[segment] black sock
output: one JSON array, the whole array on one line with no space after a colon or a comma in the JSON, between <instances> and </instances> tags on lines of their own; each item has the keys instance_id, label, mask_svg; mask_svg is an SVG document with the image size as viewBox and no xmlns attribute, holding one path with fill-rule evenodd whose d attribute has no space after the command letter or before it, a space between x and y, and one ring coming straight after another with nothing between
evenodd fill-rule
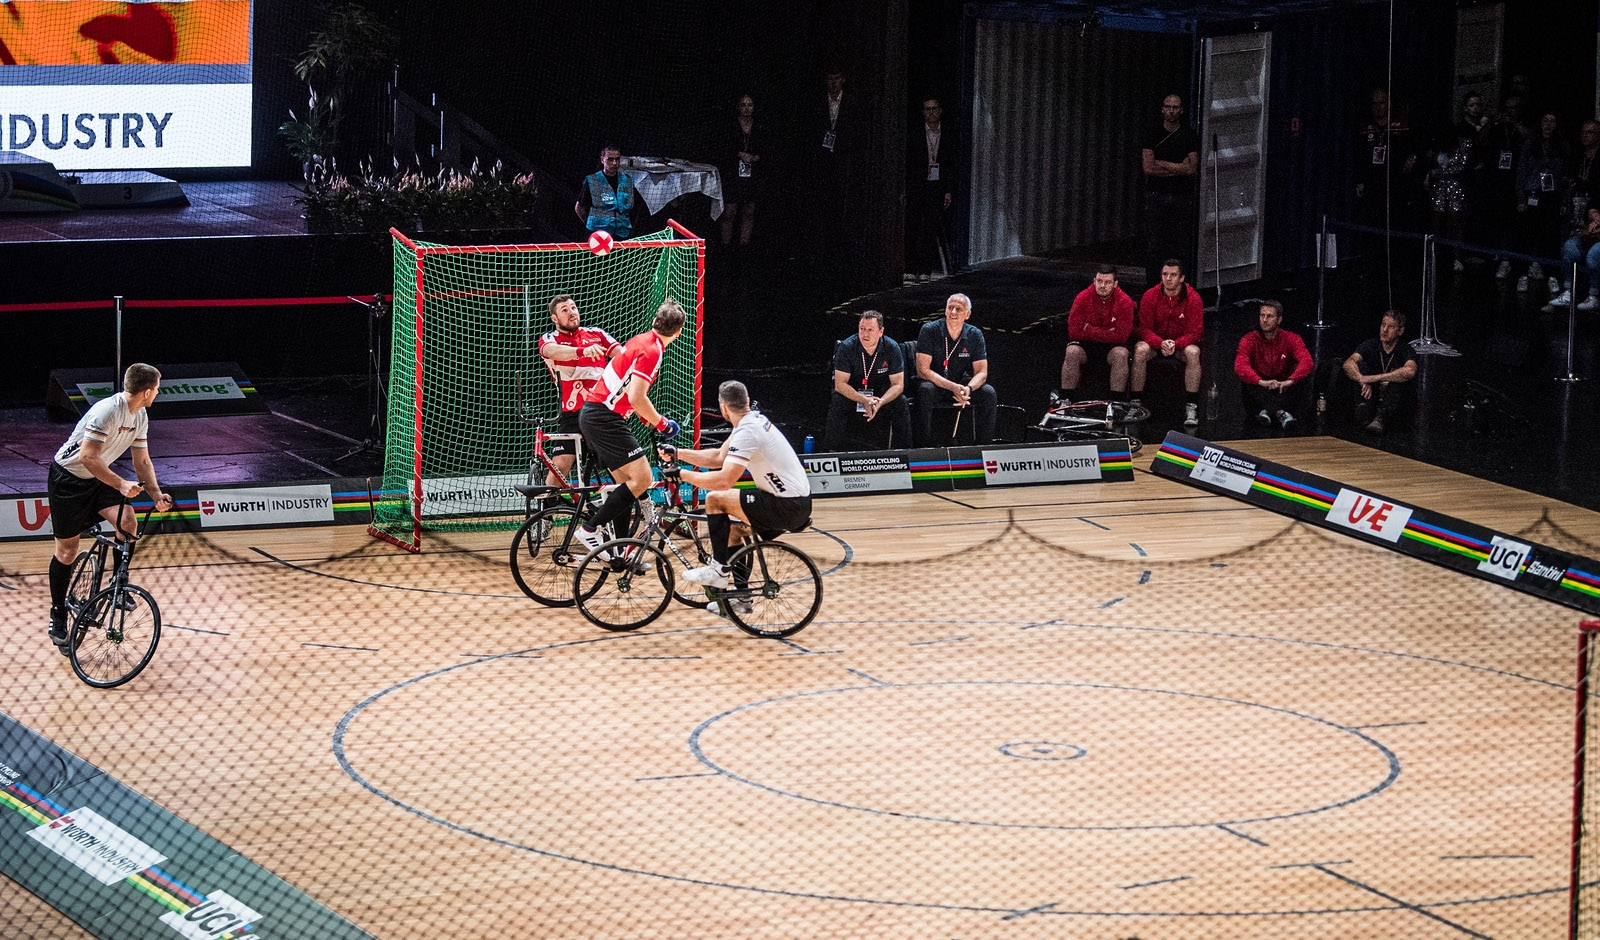
<instances>
[{"instance_id":1,"label":"black sock","mask_svg":"<svg viewBox=\"0 0 1600 940\"><path fill-rule=\"evenodd\" d=\"M728 543L731 530L731 521L729 516L725 514L713 514L708 516L707 525L713 557L719 566L724 567L733 550Z\"/></svg>"},{"instance_id":2,"label":"black sock","mask_svg":"<svg viewBox=\"0 0 1600 940\"><path fill-rule=\"evenodd\" d=\"M52 556L49 568L49 578L52 608L65 608L65 602L72 566L61 562L56 558Z\"/></svg>"},{"instance_id":3,"label":"black sock","mask_svg":"<svg viewBox=\"0 0 1600 940\"><path fill-rule=\"evenodd\" d=\"M637 501L637 498L626 485L618 485L587 524L591 529L597 529L619 518L625 518Z\"/></svg>"},{"instance_id":4,"label":"black sock","mask_svg":"<svg viewBox=\"0 0 1600 940\"><path fill-rule=\"evenodd\" d=\"M1198 406L1200 393L1197 391L1193 392L1185 392L1185 402L1186 404Z\"/></svg>"}]
</instances>

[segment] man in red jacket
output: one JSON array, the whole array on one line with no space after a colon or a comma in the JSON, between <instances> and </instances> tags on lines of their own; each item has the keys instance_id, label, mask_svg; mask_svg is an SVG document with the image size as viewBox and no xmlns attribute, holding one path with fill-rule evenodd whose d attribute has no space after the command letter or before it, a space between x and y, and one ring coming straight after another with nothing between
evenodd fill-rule
<instances>
[{"instance_id":1,"label":"man in red jacket","mask_svg":"<svg viewBox=\"0 0 1600 940\"><path fill-rule=\"evenodd\" d=\"M1068 321L1069 339L1061 366L1059 398L1069 401L1076 395L1083 366L1090 361L1104 360L1110 367L1110 392L1114 401L1125 398L1128 378L1129 356L1126 344L1133 327L1135 308L1132 299L1118 287L1115 268L1110 265L1100 265L1091 285L1077 295L1070 309Z\"/></svg>"},{"instance_id":2,"label":"man in red jacket","mask_svg":"<svg viewBox=\"0 0 1600 940\"><path fill-rule=\"evenodd\" d=\"M1191 428L1198 425L1199 390L1202 376L1201 343L1203 336L1203 308L1197 292L1187 288L1180 260L1168 259L1162 264L1160 283L1151 287L1143 296L1138 310L1134 334L1138 341L1134 348L1131 379L1132 395L1137 400L1145 388L1148 364L1153 361L1159 365L1182 366L1184 371L1185 409L1184 425Z\"/></svg>"},{"instance_id":3,"label":"man in red jacket","mask_svg":"<svg viewBox=\"0 0 1600 940\"><path fill-rule=\"evenodd\" d=\"M1302 339L1295 333L1281 329L1282 304L1275 300L1262 301L1259 312L1259 328L1245 334L1239 344L1233 370L1241 381L1241 391L1247 415L1252 415L1261 426L1270 426L1275 420L1284 431L1289 431L1296 422L1295 410L1304 410L1314 365L1312 357Z\"/></svg>"}]
</instances>

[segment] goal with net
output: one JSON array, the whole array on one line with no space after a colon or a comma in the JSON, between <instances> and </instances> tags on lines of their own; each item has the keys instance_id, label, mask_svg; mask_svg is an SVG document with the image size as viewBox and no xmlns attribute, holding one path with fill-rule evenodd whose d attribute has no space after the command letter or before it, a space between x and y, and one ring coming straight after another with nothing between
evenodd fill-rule
<instances>
[{"instance_id":1,"label":"goal with net","mask_svg":"<svg viewBox=\"0 0 1600 940\"><path fill-rule=\"evenodd\" d=\"M394 272L393 320L383 475L369 532L409 550L420 552L424 530L467 531L516 527L525 504L513 485L528 482L535 433L519 412L553 420L558 410L556 390L537 352L538 338L551 328L548 301L558 293L576 298L584 324L603 328L621 341L648 329L656 309L665 298L677 300L689 315L682 338L672 345L650 397L660 410L698 432L700 404L700 324L703 302L704 242L675 222L660 233L621 242L454 246L417 242L393 230Z\"/></svg>"}]
</instances>

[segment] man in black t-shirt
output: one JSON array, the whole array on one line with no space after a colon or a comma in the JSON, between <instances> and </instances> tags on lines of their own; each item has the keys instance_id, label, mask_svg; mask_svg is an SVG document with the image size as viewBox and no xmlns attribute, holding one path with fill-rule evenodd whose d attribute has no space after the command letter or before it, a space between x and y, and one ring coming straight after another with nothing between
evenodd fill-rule
<instances>
[{"instance_id":1,"label":"man in black t-shirt","mask_svg":"<svg viewBox=\"0 0 1600 940\"><path fill-rule=\"evenodd\" d=\"M957 293L949 296L943 318L925 323L919 332L916 355L917 381L915 427L916 444L921 447L938 446L932 435L932 413L935 407L971 408L976 443L985 444L993 440L997 408L997 394L988 380L989 373L985 338L982 331L966 322L971 314L971 301L965 294ZM959 414L952 438L962 421Z\"/></svg>"},{"instance_id":2,"label":"man in black t-shirt","mask_svg":"<svg viewBox=\"0 0 1600 940\"><path fill-rule=\"evenodd\" d=\"M1180 258L1184 270L1194 270L1193 251L1199 137L1183 120L1182 99L1171 93L1163 99L1161 123L1153 127L1145 136L1142 149L1142 171L1145 177L1144 226L1146 248L1147 282L1156 283L1162 261L1170 257Z\"/></svg>"},{"instance_id":3,"label":"man in black t-shirt","mask_svg":"<svg viewBox=\"0 0 1600 940\"><path fill-rule=\"evenodd\" d=\"M1399 342L1405 327L1405 316L1391 309L1383 314L1378 337L1364 341L1343 364L1343 373L1351 381L1357 422L1363 424L1368 432L1379 433L1408 417L1415 404L1412 382L1418 369L1410 344Z\"/></svg>"},{"instance_id":4,"label":"man in black t-shirt","mask_svg":"<svg viewBox=\"0 0 1600 940\"><path fill-rule=\"evenodd\" d=\"M844 451L852 438L863 433L869 435L885 449L911 447L910 417L905 396L905 373L903 357L898 343L884 336L884 317L878 310L867 310L860 316L857 334L837 344L834 360L834 389L830 403L824 440L825 448L832 452ZM881 432L887 424L887 440Z\"/></svg>"}]
</instances>

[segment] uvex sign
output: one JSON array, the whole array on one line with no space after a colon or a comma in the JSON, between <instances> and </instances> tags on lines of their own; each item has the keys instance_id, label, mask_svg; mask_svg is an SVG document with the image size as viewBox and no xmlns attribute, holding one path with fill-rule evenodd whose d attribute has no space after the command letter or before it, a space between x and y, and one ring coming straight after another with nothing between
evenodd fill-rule
<instances>
[{"instance_id":1,"label":"uvex sign","mask_svg":"<svg viewBox=\"0 0 1600 940\"><path fill-rule=\"evenodd\" d=\"M12 538L45 535L49 535L49 505L44 497L27 497L16 499L0 500L0 538L10 537Z\"/></svg>"},{"instance_id":2,"label":"uvex sign","mask_svg":"<svg viewBox=\"0 0 1600 940\"><path fill-rule=\"evenodd\" d=\"M1411 509L1358 491L1342 488L1325 518L1328 522L1363 534L1383 539L1392 543L1398 542L1411 516Z\"/></svg>"}]
</instances>

